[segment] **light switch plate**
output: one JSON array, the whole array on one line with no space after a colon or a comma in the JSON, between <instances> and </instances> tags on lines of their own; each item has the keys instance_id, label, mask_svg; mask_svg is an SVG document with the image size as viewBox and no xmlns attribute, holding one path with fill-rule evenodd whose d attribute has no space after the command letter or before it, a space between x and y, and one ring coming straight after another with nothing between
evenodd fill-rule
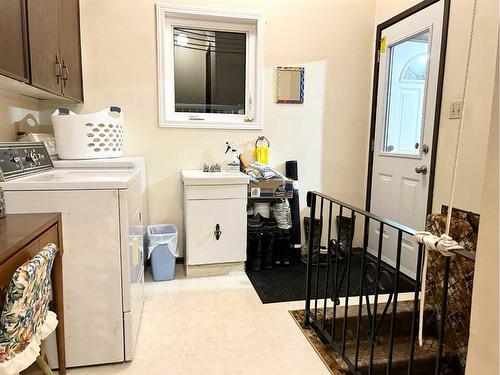
<instances>
[{"instance_id":1,"label":"light switch plate","mask_svg":"<svg viewBox=\"0 0 500 375\"><path fill-rule=\"evenodd\" d=\"M462 114L463 106L463 102L459 101L461 102L451 102L450 104L450 108L449 119L460 119L460 118Z\"/></svg>"}]
</instances>

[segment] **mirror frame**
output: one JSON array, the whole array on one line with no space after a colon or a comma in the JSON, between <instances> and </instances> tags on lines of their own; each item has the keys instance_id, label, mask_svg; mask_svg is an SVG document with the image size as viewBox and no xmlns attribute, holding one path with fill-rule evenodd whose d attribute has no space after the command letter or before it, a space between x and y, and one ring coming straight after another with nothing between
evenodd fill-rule
<instances>
[{"instance_id":1,"label":"mirror frame","mask_svg":"<svg viewBox=\"0 0 500 375\"><path fill-rule=\"evenodd\" d=\"M305 67L285 67L277 66L275 74L275 103L280 104L304 104L304 85ZM280 72L288 72L286 71L299 72L300 76L299 99L280 99Z\"/></svg>"}]
</instances>

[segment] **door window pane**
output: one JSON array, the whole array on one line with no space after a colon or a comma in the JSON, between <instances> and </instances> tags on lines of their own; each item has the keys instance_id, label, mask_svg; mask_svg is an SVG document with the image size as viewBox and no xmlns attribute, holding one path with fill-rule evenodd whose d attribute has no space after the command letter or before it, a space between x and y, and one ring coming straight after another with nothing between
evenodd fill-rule
<instances>
[{"instance_id":1,"label":"door window pane","mask_svg":"<svg viewBox=\"0 0 500 375\"><path fill-rule=\"evenodd\" d=\"M246 33L228 32L188 28L174 27L174 74L175 96L175 112L234 114L245 115L246 71Z\"/></svg>"},{"instance_id":2,"label":"door window pane","mask_svg":"<svg viewBox=\"0 0 500 375\"><path fill-rule=\"evenodd\" d=\"M429 52L430 31L428 30L389 47L389 68L387 88L387 99L385 123L382 146L382 151L394 154L416 156L420 154L420 149L424 116L424 105L427 76Z\"/></svg>"}]
</instances>

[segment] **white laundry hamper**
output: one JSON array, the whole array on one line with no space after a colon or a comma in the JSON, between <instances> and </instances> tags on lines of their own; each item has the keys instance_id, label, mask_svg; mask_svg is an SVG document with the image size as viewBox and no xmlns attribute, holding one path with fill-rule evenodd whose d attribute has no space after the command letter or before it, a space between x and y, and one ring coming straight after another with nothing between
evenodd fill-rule
<instances>
[{"instance_id":1,"label":"white laundry hamper","mask_svg":"<svg viewBox=\"0 0 500 375\"><path fill-rule=\"evenodd\" d=\"M76 114L66 108L57 108L52 115L52 120L58 156L61 159L81 159L110 158L122 156L123 148L123 114L120 108L115 106L111 106L98 112L86 114Z\"/></svg>"}]
</instances>

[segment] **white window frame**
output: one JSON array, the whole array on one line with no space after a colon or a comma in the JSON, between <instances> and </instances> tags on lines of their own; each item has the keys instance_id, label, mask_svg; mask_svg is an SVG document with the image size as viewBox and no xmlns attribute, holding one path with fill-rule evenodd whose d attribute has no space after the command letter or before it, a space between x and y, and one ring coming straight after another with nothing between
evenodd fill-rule
<instances>
[{"instance_id":1,"label":"white window frame","mask_svg":"<svg viewBox=\"0 0 500 375\"><path fill-rule=\"evenodd\" d=\"M263 128L262 117L263 119L262 61L264 20L261 14L244 12L226 11L167 4L156 4L157 25L158 91L159 127L180 128L242 129L258 130ZM173 27L190 27L232 32L243 32L247 34L246 53L245 115L200 113L189 113L175 112L174 67L174 42Z\"/></svg>"}]
</instances>

